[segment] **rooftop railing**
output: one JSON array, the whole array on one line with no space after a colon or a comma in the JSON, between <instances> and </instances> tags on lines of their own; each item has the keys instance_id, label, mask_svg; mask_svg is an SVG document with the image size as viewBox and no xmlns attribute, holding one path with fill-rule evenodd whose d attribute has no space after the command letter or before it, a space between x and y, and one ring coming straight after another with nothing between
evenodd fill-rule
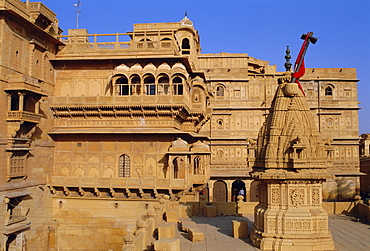
<instances>
[{"instance_id":1,"label":"rooftop railing","mask_svg":"<svg viewBox=\"0 0 370 251\"><path fill-rule=\"evenodd\" d=\"M136 54L151 52L161 53L168 54L179 54L180 49L177 43L173 40L149 41L144 35L142 41L135 41L131 39L131 34L127 33L117 33L115 34L81 34L61 36L59 40L66 44L66 47L62 50L60 54L68 53L77 51L81 53L81 51L85 51L92 52L97 51L100 53L106 51L118 50L121 51L126 51L126 53L130 54L130 51L135 51Z\"/></svg>"}]
</instances>

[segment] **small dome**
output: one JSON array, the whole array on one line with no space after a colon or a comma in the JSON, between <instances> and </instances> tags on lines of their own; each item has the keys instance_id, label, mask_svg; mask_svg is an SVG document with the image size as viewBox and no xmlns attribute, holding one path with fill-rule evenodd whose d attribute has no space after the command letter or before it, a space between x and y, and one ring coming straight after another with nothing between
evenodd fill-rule
<instances>
[{"instance_id":1,"label":"small dome","mask_svg":"<svg viewBox=\"0 0 370 251\"><path fill-rule=\"evenodd\" d=\"M155 65L151 63L147 64L144 68L143 67L144 71L155 71L156 69Z\"/></svg>"},{"instance_id":2,"label":"small dome","mask_svg":"<svg viewBox=\"0 0 370 251\"><path fill-rule=\"evenodd\" d=\"M170 149L172 148L183 149L187 150L188 148L188 143L184 140L179 137L180 138L178 138L174 141L171 143Z\"/></svg>"},{"instance_id":3,"label":"small dome","mask_svg":"<svg viewBox=\"0 0 370 251\"><path fill-rule=\"evenodd\" d=\"M189 26L193 27L193 22L186 16L180 21L180 25L183 26Z\"/></svg>"},{"instance_id":4,"label":"small dome","mask_svg":"<svg viewBox=\"0 0 370 251\"><path fill-rule=\"evenodd\" d=\"M129 67L124 64L122 64L118 66L113 70L116 72L122 72L129 71Z\"/></svg>"},{"instance_id":5,"label":"small dome","mask_svg":"<svg viewBox=\"0 0 370 251\"><path fill-rule=\"evenodd\" d=\"M142 66L138 63L134 64L136 65L131 66L130 70L133 71L142 71Z\"/></svg>"},{"instance_id":6,"label":"small dome","mask_svg":"<svg viewBox=\"0 0 370 251\"><path fill-rule=\"evenodd\" d=\"M181 68L179 69L186 70L186 68L182 63L178 62L176 63L172 66L172 69Z\"/></svg>"},{"instance_id":7,"label":"small dome","mask_svg":"<svg viewBox=\"0 0 370 251\"><path fill-rule=\"evenodd\" d=\"M171 70L171 67L165 62L161 64L158 68L158 70Z\"/></svg>"},{"instance_id":8,"label":"small dome","mask_svg":"<svg viewBox=\"0 0 370 251\"><path fill-rule=\"evenodd\" d=\"M210 149L209 145L199 140L193 144L192 149L201 149L208 150Z\"/></svg>"}]
</instances>

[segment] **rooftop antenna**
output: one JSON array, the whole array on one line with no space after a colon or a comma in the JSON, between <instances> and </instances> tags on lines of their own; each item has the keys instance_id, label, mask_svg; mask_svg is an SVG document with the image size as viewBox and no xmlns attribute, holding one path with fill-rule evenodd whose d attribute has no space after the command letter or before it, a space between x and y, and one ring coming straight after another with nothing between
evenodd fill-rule
<instances>
[{"instance_id":1,"label":"rooftop antenna","mask_svg":"<svg viewBox=\"0 0 370 251\"><path fill-rule=\"evenodd\" d=\"M76 8L76 12L75 10L76 16L76 29L78 29L79 19L79 14L81 13L80 8L81 4L82 5L80 1L81 0L77 0L79 1L75 4L74 5Z\"/></svg>"}]
</instances>

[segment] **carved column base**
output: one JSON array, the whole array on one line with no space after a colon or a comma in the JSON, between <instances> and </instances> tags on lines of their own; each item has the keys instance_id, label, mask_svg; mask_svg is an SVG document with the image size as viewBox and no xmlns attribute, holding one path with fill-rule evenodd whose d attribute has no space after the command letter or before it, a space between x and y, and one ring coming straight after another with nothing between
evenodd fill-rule
<instances>
[{"instance_id":1,"label":"carved column base","mask_svg":"<svg viewBox=\"0 0 370 251\"><path fill-rule=\"evenodd\" d=\"M260 180L260 195L261 200L254 210L254 224L250 236L252 243L256 246L263 250L297 250L301 251L310 250L334 250L334 243L330 232L328 229L328 218L327 213L322 207L322 180Z\"/></svg>"}]
</instances>

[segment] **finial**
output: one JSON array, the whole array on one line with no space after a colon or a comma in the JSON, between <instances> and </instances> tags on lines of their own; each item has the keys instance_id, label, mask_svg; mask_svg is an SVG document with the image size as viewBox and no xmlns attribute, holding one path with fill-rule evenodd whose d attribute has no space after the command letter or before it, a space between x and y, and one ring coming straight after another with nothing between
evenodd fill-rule
<instances>
[{"instance_id":1,"label":"finial","mask_svg":"<svg viewBox=\"0 0 370 251\"><path fill-rule=\"evenodd\" d=\"M77 0L79 1L75 4L74 3L74 7L76 7L76 12L75 10L76 16L76 29L78 29L79 19L79 14L81 13L80 8L81 4L82 5L80 1L81 0Z\"/></svg>"},{"instance_id":2,"label":"finial","mask_svg":"<svg viewBox=\"0 0 370 251\"><path fill-rule=\"evenodd\" d=\"M286 71L291 71L292 64L290 62L291 57L290 52L289 46L287 46L285 58L286 59L286 63L284 65L286 69Z\"/></svg>"},{"instance_id":3,"label":"finial","mask_svg":"<svg viewBox=\"0 0 370 251\"><path fill-rule=\"evenodd\" d=\"M189 16L188 15L186 10L185 13L185 17Z\"/></svg>"}]
</instances>

